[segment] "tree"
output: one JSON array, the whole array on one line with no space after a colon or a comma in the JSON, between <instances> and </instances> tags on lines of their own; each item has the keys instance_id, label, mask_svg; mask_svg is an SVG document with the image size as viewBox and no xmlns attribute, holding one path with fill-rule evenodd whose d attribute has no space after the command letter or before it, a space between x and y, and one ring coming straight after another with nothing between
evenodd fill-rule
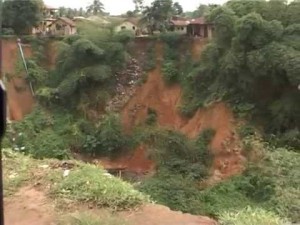
<instances>
[{"instance_id":1,"label":"tree","mask_svg":"<svg viewBox=\"0 0 300 225\"><path fill-rule=\"evenodd\" d=\"M26 33L34 26L35 26L41 21L42 17L42 12L43 4L42 0L29 0L25 1L13 0L8 0L10 1L5 1L3 4L3 24L8 27L10 27L14 30L16 34L22 34Z\"/></svg>"},{"instance_id":2,"label":"tree","mask_svg":"<svg viewBox=\"0 0 300 225\"><path fill-rule=\"evenodd\" d=\"M215 29L214 38L211 42L205 49L202 54L200 65L193 84L196 91L195 97L195 101L200 99L213 101L213 99L229 99L233 103L235 107L238 102L245 102L255 108L255 113L251 114L261 122L267 133L272 134L280 134L284 135L300 129L300 96L297 88L300 82L299 69L300 71L300 26L295 23L285 27L284 18L286 18L286 11L284 12L284 8L289 8L289 5L285 6L284 2L275 0L277 2L252 1L247 4L242 4L238 1L232 1L225 6L219 7L212 11L208 17L210 22L214 23ZM283 21L271 20L267 13L271 8L275 11L281 7L283 13L277 17ZM265 4L266 8L260 8L256 6L261 3ZM291 18L298 18L296 12ZM296 138L291 137L290 142ZM268 93L264 90L268 89Z\"/></svg>"},{"instance_id":3,"label":"tree","mask_svg":"<svg viewBox=\"0 0 300 225\"><path fill-rule=\"evenodd\" d=\"M174 5L172 0L155 0L151 5L150 7L145 7L141 21L141 23L147 27L150 33L154 33L152 32L156 30L162 31L166 30L166 29L168 25L168 21L171 17L171 16L175 14L177 15L181 14L183 10L179 3L175 3Z\"/></svg>"},{"instance_id":4,"label":"tree","mask_svg":"<svg viewBox=\"0 0 300 225\"><path fill-rule=\"evenodd\" d=\"M135 5L135 9L134 13L137 14L143 11L144 7L144 0L133 0L133 2Z\"/></svg>"},{"instance_id":5,"label":"tree","mask_svg":"<svg viewBox=\"0 0 300 225\"><path fill-rule=\"evenodd\" d=\"M91 3L91 5L87 7L87 13L90 14L96 15L101 14L105 13L104 12L104 6L102 2L99 1L101 0L94 0L93 3L92 5Z\"/></svg>"},{"instance_id":6,"label":"tree","mask_svg":"<svg viewBox=\"0 0 300 225\"><path fill-rule=\"evenodd\" d=\"M181 5L177 2L176 1L173 5L173 11L175 15L181 15L183 13L183 9Z\"/></svg>"}]
</instances>

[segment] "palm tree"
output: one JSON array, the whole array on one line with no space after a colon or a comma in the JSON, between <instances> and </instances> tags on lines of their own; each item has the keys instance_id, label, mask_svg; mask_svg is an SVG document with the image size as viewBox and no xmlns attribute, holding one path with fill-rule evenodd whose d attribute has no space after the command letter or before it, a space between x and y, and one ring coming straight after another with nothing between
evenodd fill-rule
<instances>
[{"instance_id":1,"label":"palm tree","mask_svg":"<svg viewBox=\"0 0 300 225\"><path fill-rule=\"evenodd\" d=\"M102 14L104 11L104 6L102 2L99 1L101 0L94 0L93 3L92 5L91 3L91 5L87 7L87 13L90 13L88 14L92 13L93 15Z\"/></svg>"}]
</instances>

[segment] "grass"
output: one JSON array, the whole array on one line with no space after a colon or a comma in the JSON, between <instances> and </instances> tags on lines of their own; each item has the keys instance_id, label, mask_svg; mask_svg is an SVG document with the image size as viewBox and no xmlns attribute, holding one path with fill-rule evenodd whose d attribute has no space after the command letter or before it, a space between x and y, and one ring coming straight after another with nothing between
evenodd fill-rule
<instances>
[{"instance_id":1,"label":"grass","mask_svg":"<svg viewBox=\"0 0 300 225\"><path fill-rule=\"evenodd\" d=\"M97 217L95 214L87 213L76 213L67 216L59 221L57 225L129 225L129 223L123 219L121 219L114 215L109 213L101 214L102 215L97 214Z\"/></svg>"},{"instance_id":2,"label":"grass","mask_svg":"<svg viewBox=\"0 0 300 225\"><path fill-rule=\"evenodd\" d=\"M64 178L55 172L53 177L55 177L55 184L51 191L51 195L56 198L60 198L69 199L74 201L83 203L88 202L100 207L107 207L116 210L128 209L136 207L144 202L148 201L147 197L141 193L133 189L132 185L112 176L108 175L104 170L92 165L79 164L77 168L73 169L68 176Z\"/></svg>"},{"instance_id":3,"label":"grass","mask_svg":"<svg viewBox=\"0 0 300 225\"><path fill-rule=\"evenodd\" d=\"M7 149L3 149L3 165L4 187L4 193L5 197L9 196L15 193L26 181L30 180L31 176L30 175L30 171L36 164L36 162L29 157L19 153L12 152L12 151Z\"/></svg>"},{"instance_id":4,"label":"grass","mask_svg":"<svg viewBox=\"0 0 300 225\"><path fill-rule=\"evenodd\" d=\"M11 150L4 150L3 158L4 166L4 188L6 196L12 195L21 187L25 185L34 185L38 183L50 197L60 202L72 202L73 205L87 203L97 207L105 207L114 210L120 210L134 208L150 200L147 196L134 189L132 185L108 174L105 170L89 164L85 164L74 161L69 161L65 164L70 166L71 168L68 176L63 177L64 169L64 163L57 160L37 160Z\"/></svg>"},{"instance_id":5,"label":"grass","mask_svg":"<svg viewBox=\"0 0 300 225\"><path fill-rule=\"evenodd\" d=\"M270 212L260 208L254 208L248 207L246 208L234 213L225 212L220 215L220 221L221 225L283 225L286 223L280 217L272 212Z\"/></svg>"}]
</instances>

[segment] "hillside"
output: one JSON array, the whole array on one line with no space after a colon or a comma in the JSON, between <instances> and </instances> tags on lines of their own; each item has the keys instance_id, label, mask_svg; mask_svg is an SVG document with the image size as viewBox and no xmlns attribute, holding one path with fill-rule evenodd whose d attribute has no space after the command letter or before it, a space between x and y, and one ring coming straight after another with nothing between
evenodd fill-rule
<instances>
[{"instance_id":1,"label":"hillside","mask_svg":"<svg viewBox=\"0 0 300 225\"><path fill-rule=\"evenodd\" d=\"M19 58L15 39L4 39L5 48L4 71L6 76L11 124L3 141L5 152L5 170L7 218L12 223L18 223L10 211L21 211L31 216L23 224L28 224L31 218L41 218L40 223L85 224L80 220L91 220L95 225L104 218L113 224L175 224L199 224L246 225L280 225L299 222L300 187L299 158L300 141L299 98L299 25L292 11L282 11L287 14L276 20L268 12L273 10L273 1L249 4L246 8L236 1L230 1L225 5L210 9L206 19L214 25L214 34L212 39L185 36L171 31L144 37L135 37L131 32L123 31L116 33L108 27L99 27L87 22L82 24L77 35L63 37L23 37L23 43L29 73L26 77ZM30 95L29 82L33 85L34 95ZM29 209L21 210L25 205L29 205ZM61 214L71 214L65 218Z\"/></svg>"},{"instance_id":2,"label":"hillside","mask_svg":"<svg viewBox=\"0 0 300 225\"><path fill-rule=\"evenodd\" d=\"M172 211L166 207L161 206L150 203L148 197L134 190L132 186L116 178L105 172L102 168L84 164L74 161L36 160L18 153L6 149L4 152L5 191L6 195L5 202L5 223L10 225L45 224L66 224L97 223L105 220L104 224L129 225L137 225L146 220L148 225L159 224L193 224L214 225L216 222L205 217L195 216ZM97 185L93 184L97 179ZM100 209L97 206L105 207Z\"/></svg>"}]
</instances>

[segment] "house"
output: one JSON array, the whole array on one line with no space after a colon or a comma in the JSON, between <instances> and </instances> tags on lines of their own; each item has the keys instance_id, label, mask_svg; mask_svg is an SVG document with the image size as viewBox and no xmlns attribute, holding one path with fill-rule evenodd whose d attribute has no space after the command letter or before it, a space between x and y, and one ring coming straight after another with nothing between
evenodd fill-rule
<instances>
[{"instance_id":1,"label":"house","mask_svg":"<svg viewBox=\"0 0 300 225\"><path fill-rule=\"evenodd\" d=\"M32 34L39 35L44 35L47 33L47 29L49 25L55 21L56 19L54 18L57 10L58 10L57 8L46 5L44 5L42 9L43 16L43 20L35 27L32 28Z\"/></svg>"},{"instance_id":2,"label":"house","mask_svg":"<svg viewBox=\"0 0 300 225\"><path fill-rule=\"evenodd\" d=\"M190 36L207 38L211 39L212 37L214 28L212 23L208 23L203 16L199 18L189 20L189 24L187 26L187 35Z\"/></svg>"},{"instance_id":3,"label":"house","mask_svg":"<svg viewBox=\"0 0 300 225\"><path fill-rule=\"evenodd\" d=\"M52 35L58 36L67 35L73 35L77 33L77 30L76 25L74 21L68 18L64 17L59 17L50 24L48 25L47 30L47 34Z\"/></svg>"},{"instance_id":4,"label":"house","mask_svg":"<svg viewBox=\"0 0 300 225\"><path fill-rule=\"evenodd\" d=\"M139 19L137 18L129 18L125 20L120 24L115 27L115 31L117 32L124 31L124 30L131 31L137 36L139 36L141 34L141 30L139 26Z\"/></svg>"},{"instance_id":5,"label":"house","mask_svg":"<svg viewBox=\"0 0 300 225\"><path fill-rule=\"evenodd\" d=\"M172 17L170 21L169 20L170 31L171 31L182 34L186 34L187 32L187 26L189 23L189 21L187 19L178 17Z\"/></svg>"}]
</instances>

